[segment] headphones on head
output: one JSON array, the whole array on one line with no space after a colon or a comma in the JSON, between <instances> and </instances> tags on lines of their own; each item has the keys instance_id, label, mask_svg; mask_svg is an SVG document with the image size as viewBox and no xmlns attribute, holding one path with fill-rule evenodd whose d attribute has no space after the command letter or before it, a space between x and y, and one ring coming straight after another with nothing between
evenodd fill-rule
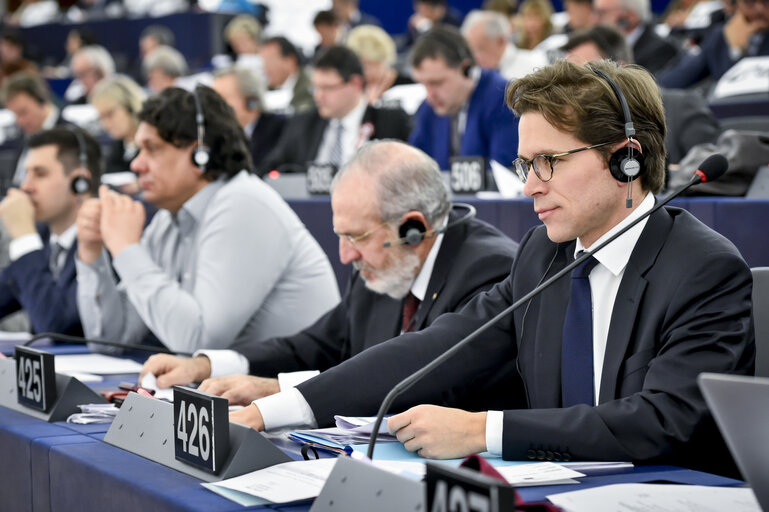
<instances>
[{"instance_id":1,"label":"headphones on head","mask_svg":"<svg viewBox=\"0 0 769 512\"><path fill-rule=\"evenodd\" d=\"M408 219L401 224L398 229L398 239L384 243L385 248L397 245L405 245L416 246L420 244L425 238L435 236L448 230L449 229L470 221L476 214L476 210L474 206L464 203L455 203L451 206L466 209L466 214L454 221L441 228L427 230L426 226L420 221L416 219Z\"/></svg>"},{"instance_id":2,"label":"headphones on head","mask_svg":"<svg viewBox=\"0 0 769 512\"><path fill-rule=\"evenodd\" d=\"M206 167L210 160L210 149L205 145L204 140L205 134L204 127L205 121L200 98L198 94L199 85L196 85L192 92L196 109L195 119L197 128L197 145L193 152L192 157L193 163L205 173L206 171Z\"/></svg>"},{"instance_id":3,"label":"headphones on head","mask_svg":"<svg viewBox=\"0 0 769 512\"><path fill-rule=\"evenodd\" d=\"M74 134L76 138L78 146L78 150L79 166L85 169L88 169L88 160L85 140L79 128L68 125L62 125ZM88 193L91 189L91 180L85 176L80 175L73 178L70 183L70 188L73 194L80 195Z\"/></svg>"},{"instance_id":4,"label":"headphones on head","mask_svg":"<svg viewBox=\"0 0 769 512\"><path fill-rule=\"evenodd\" d=\"M645 172L644 157L640 151L637 143L633 138L635 131L631 118L627 100L618 85L603 71L590 65L591 70L607 82L611 87L620 103L624 119L624 131L628 141L627 149L623 148L613 153L610 158L609 163L609 169L613 177L619 181L627 182L629 183L638 178ZM630 196L630 189L627 194Z\"/></svg>"},{"instance_id":5,"label":"headphones on head","mask_svg":"<svg viewBox=\"0 0 769 512\"><path fill-rule=\"evenodd\" d=\"M475 64L475 60L465 41L461 36L456 40L451 36L452 32L444 32L439 28L430 31L428 37L431 37L451 52L453 52L458 58L463 76L469 77L472 68Z\"/></svg>"}]
</instances>

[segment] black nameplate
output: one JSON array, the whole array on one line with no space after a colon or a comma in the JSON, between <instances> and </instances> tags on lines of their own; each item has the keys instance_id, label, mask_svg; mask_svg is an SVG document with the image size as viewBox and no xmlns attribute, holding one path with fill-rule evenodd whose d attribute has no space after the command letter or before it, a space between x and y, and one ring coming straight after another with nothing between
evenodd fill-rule
<instances>
[{"instance_id":1,"label":"black nameplate","mask_svg":"<svg viewBox=\"0 0 769 512\"><path fill-rule=\"evenodd\" d=\"M427 469L426 474L427 510L431 512L451 512L456 511L479 512L491 512L511 510L515 510L515 491L513 487L506 483L478 472L467 469L449 467L441 464L427 463Z\"/></svg>"},{"instance_id":2,"label":"black nameplate","mask_svg":"<svg viewBox=\"0 0 769 512\"><path fill-rule=\"evenodd\" d=\"M452 157L450 160L450 178L451 188L454 193L465 194L472 194L486 189L486 165L484 157Z\"/></svg>"},{"instance_id":3,"label":"black nameplate","mask_svg":"<svg viewBox=\"0 0 769 512\"><path fill-rule=\"evenodd\" d=\"M17 346L15 350L17 391L18 403L25 406L47 412L56 401L56 379L53 354L27 347Z\"/></svg>"},{"instance_id":4,"label":"black nameplate","mask_svg":"<svg viewBox=\"0 0 769 512\"><path fill-rule=\"evenodd\" d=\"M308 166L306 180L307 190L309 194L318 195L329 195L332 181L337 171L336 166L329 164L312 163Z\"/></svg>"},{"instance_id":5,"label":"black nameplate","mask_svg":"<svg viewBox=\"0 0 769 512\"><path fill-rule=\"evenodd\" d=\"M228 400L223 398L179 386L174 386L174 435L175 455L176 459L203 469L215 474L219 472L225 460L229 450L229 431Z\"/></svg>"}]
</instances>

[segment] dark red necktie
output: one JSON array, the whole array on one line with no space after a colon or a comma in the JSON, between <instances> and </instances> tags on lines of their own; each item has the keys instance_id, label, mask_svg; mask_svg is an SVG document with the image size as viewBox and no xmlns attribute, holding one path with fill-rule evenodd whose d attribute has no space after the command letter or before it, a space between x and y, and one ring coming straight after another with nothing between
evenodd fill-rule
<instances>
[{"instance_id":1,"label":"dark red necktie","mask_svg":"<svg viewBox=\"0 0 769 512\"><path fill-rule=\"evenodd\" d=\"M402 328L402 332L409 332L414 330L414 316L420 304L420 300L410 292L404 299L403 303Z\"/></svg>"}]
</instances>

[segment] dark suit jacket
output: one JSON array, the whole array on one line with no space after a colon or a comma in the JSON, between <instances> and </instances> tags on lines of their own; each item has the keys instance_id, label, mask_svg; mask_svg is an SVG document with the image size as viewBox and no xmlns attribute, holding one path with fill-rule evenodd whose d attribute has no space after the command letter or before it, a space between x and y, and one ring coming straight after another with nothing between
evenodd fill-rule
<instances>
[{"instance_id":1,"label":"dark suit jacket","mask_svg":"<svg viewBox=\"0 0 769 512\"><path fill-rule=\"evenodd\" d=\"M275 146L280 138L287 120L284 116L267 112L262 112L255 126L249 141L249 147L254 167L258 167L269 153Z\"/></svg>"},{"instance_id":2,"label":"dark suit jacket","mask_svg":"<svg viewBox=\"0 0 769 512\"><path fill-rule=\"evenodd\" d=\"M49 235L47 228L38 228L44 245L43 249L30 252L7 266L0 274L0 318L21 309L27 312L34 332L55 332L82 336L82 329L77 306L77 284L74 258L77 252L77 241L68 252L65 264L57 280L54 279L49 267L50 247L48 243Z\"/></svg>"},{"instance_id":3,"label":"dark suit jacket","mask_svg":"<svg viewBox=\"0 0 769 512\"><path fill-rule=\"evenodd\" d=\"M469 101L466 125L461 142L460 156L479 156L495 160L506 166L510 166L517 155L518 137L518 119L505 104L505 89L508 82L495 71L484 70ZM415 116L414 129L409 138L409 143L422 150L435 159L443 171L448 169L451 150L451 118L437 115L426 100L419 108Z\"/></svg>"},{"instance_id":4,"label":"dark suit jacket","mask_svg":"<svg viewBox=\"0 0 769 512\"><path fill-rule=\"evenodd\" d=\"M738 61L731 58L728 44L723 36L724 25L713 26L697 51L691 51L683 57L672 67L659 75L659 86L673 88L686 88L706 78L716 81ZM759 56L769 55L769 32L767 32L754 55Z\"/></svg>"},{"instance_id":5,"label":"dark suit jacket","mask_svg":"<svg viewBox=\"0 0 769 512\"><path fill-rule=\"evenodd\" d=\"M399 334L402 322L402 301L369 290L356 271L352 276L342 301L310 327L293 336L232 346L250 359L250 372L257 375L274 376L283 371L324 370ZM445 235L431 274L425 300L419 307L414 318L414 330L422 330L444 312L457 310L480 291L488 289L509 274L517 244L493 227L479 220L474 219L448 230ZM451 221L458 219L458 214L452 214Z\"/></svg>"},{"instance_id":6,"label":"dark suit jacket","mask_svg":"<svg viewBox=\"0 0 769 512\"><path fill-rule=\"evenodd\" d=\"M640 463L665 463L723 471L731 461L695 381L702 371L747 374L753 373L755 350L751 311L751 274L734 245L681 209L665 208L650 217L626 267L615 302L607 342L598 405L560 408L561 335L571 280L562 279L488 331L394 403L393 412L424 402L438 402L447 388L463 388L472 396L486 379L510 364L517 365L528 401L528 408L504 412L503 455L505 459L537 458L538 452L553 459L628 460ZM333 414L374 414L385 394L395 383L430 361L487 320L573 260L574 242L553 244L542 225L529 232L522 241L510 276L486 293L481 293L458 313L441 316L429 329L385 342L297 387L309 403L321 427L331 423ZM356 390L339 399L339 389Z\"/></svg>"},{"instance_id":7,"label":"dark suit jacket","mask_svg":"<svg viewBox=\"0 0 769 512\"><path fill-rule=\"evenodd\" d=\"M267 156L261 166L257 167L257 173L261 176L273 169L277 169L286 172L304 172L308 164L315 159L323 139L323 135L329 121L321 117L315 107L309 111L297 115L289 120L277 145ZM368 139L391 138L406 141L410 132L411 124L408 116L401 108L377 108L369 105L366 109L362 120L362 124L370 123L373 128L373 132Z\"/></svg>"},{"instance_id":8,"label":"dark suit jacket","mask_svg":"<svg viewBox=\"0 0 769 512\"><path fill-rule=\"evenodd\" d=\"M297 113L309 110L315 105L312 90L312 85L310 77L306 69L302 68L299 71L296 82L293 89L293 95L289 105L295 114Z\"/></svg>"},{"instance_id":9,"label":"dark suit jacket","mask_svg":"<svg viewBox=\"0 0 769 512\"><path fill-rule=\"evenodd\" d=\"M694 145L704 143L715 143L721 132L721 128L717 119L702 96L695 92L661 88L660 90L665 111L666 128L665 144L669 163L677 164Z\"/></svg>"},{"instance_id":10,"label":"dark suit jacket","mask_svg":"<svg viewBox=\"0 0 769 512\"><path fill-rule=\"evenodd\" d=\"M641 35L632 49L635 63L644 67L652 74L656 74L660 71L668 66L678 55L680 51L679 47L675 44L662 38L655 33L653 25L646 25Z\"/></svg>"}]
</instances>

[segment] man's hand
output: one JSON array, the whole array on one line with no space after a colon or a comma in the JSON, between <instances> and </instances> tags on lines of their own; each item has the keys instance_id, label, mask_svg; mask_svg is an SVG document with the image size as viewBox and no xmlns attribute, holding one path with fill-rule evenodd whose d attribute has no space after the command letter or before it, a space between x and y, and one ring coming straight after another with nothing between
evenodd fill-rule
<instances>
[{"instance_id":1,"label":"man's hand","mask_svg":"<svg viewBox=\"0 0 769 512\"><path fill-rule=\"evenodd\" d=\"M485 433L486 429L486 412L475 413L431 405L419 405L408 410L404 413L392 416L388 421L388 430L395 435L408 451L416 452L422 457L436 459L445 459L458 458L485 451L486 447Z\"/></svg>"},{"instance_id":2,"label":"man's hand","mask_svg":"<svg viewBox=\"0 0 769 512\"><path fill-rule=\"evenodd\" d=\"M754 34L766 28L760 21L748 21L744 14L738 9L735 13L724 26L724 36L729 46L744 52L747 50L750 39Z\"/></svg>"},{"instance_id":3,"label":"man's hand","mask_svg":"<svg viewBox=\"0 0 769 512\"><path fill-rule=\"evenodd\" d=\"M113 257L117 257L126 247L140 242L146 216L145 210L142 204L125 195L119 194L102 185L99 190L101 205L101 234L105 245Z\"/></svg>"},{"instance_id":4,"label":"man's hand","mask_svg":"<svg viewBox=\"0 0 769 512\"><path fill-rule=\"evenodd\" d=\"M258 431L264 431L264 422L260 410L255 404L251 404L240 410L231 413L229 417L230 422L238 423L253 428Z\"/></svg>"},{"instance_id":5,"label":"man's hand","mask_svg":"<svg viewBox=\"0 0 769 512\"><path fill-rule=\"evenodd\" d=\"M157 377L157 384L159 388L168 388L174 385L185 385L195 382L199 382L210 376L211 372L210 360L204 356L199 356L192 358L179 357L168 354L154 354L144 364L140 373L138 382L141 383L144 376L151 373Z\"/></svg>"},{"instance_id":6,"label":"man's hand","mask_svg":"<svg viewBox=\"0 0 769 512\"><path fill-rule=\"evenodd\" d=\"M25 235L36 233L35 224L35 208L29 196L24 192L18 189L10 188L5 198L0 203L0 217L8 232L13 240Z\"/></svg>"},{"instance_id":7,"label":"man's hand","mask_svg":"<svg viewBox=\"0 0 769 512\"><path fill-rule=\"evenodd\" d=\"M205 380L200 386L198 390L223 397L229 400L230 405L248 405L254 400L274 394L280 391L278 380L247 375L232 375Z\"/></svg>"},{"instance_id":8,"label":"man's hand","mask_svg":"<svg viewBox=\"0 0 769 512\"><path fill-rule=\"evenodd\" d=\"M93 264L102 252L103 244L100 227L101 221L101 203L99 199L95 198L89 198L84 201L79 210L76 223L77 224L78 256L80 260L89 265Z\"/></svg>"}]
</instances>

